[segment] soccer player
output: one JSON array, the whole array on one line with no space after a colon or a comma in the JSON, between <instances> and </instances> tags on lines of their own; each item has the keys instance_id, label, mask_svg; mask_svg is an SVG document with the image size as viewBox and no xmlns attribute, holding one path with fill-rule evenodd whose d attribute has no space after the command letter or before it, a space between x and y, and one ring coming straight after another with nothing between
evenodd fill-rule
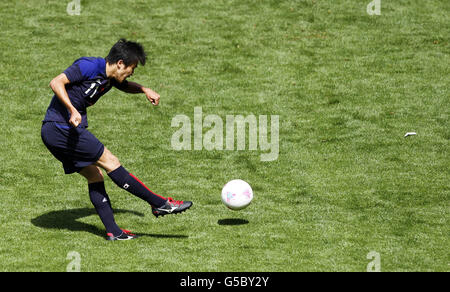
<instances>
[{"instance_id":1,"label":"soccer player","mask_svg":"<svg viewBox=\"0 0 450 292\"><path fill-rule=\"evenodd\" d=\"M152 212L156 217L183 212L192 206L192 201L179 201L161 196L153 192L136 177L125 169L114 155L88 130L87 107L94 105L99 99L113 87L128 93L144 93L149 101L155 106L159 105L160 96L151 89L127 80L134 72L139 63L145 66L146 60L146 55L141 45L121 38L111 49L106 58L84 57L78 59L69 67L51 81L50 86L54 93L42 124L41 135L43 142L52 154L62 162L65 173L69 174L77 172L87 179L90 199L106 229L108 240L127 240L137 238L128 231L120 229L115 222L112 207L104 185L103 168L115 184L150 204L152 208Z\"/></svg>"}]
</instances>

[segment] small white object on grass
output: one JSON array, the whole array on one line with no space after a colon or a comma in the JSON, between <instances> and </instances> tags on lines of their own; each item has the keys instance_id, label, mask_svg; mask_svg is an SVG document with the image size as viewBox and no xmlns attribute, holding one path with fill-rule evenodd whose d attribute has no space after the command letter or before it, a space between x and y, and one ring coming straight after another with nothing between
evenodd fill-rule
<instances>
[{"instance_id":1,"label":"small white object on grass","mask_svg":"<svg viewBox=\"0 0 450 292\"><path fill-rule=\"evenodd\" d=\"M412 136L413 135L417 135L417 133L415 132L407 132L404 137Z\"/></svg>"}]
</instances>

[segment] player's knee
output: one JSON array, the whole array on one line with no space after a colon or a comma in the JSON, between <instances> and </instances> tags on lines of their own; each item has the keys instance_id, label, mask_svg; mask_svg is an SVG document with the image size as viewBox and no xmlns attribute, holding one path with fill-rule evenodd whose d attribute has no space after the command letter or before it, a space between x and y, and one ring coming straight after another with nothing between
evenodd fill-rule
<instances>
[{"instance_id":1,"label":"player's knee","mask_svg":"<svg viewBox=\"0 0 450 292\"><path fill-rule=\"evenodd\" d=\"M109 163L110 164L112 168L116 168L120 166L120 162L118 158L110 152Z\"/></svg>"},{"instance_id":2,"label":"player's knee","mask_svg":"<svg viewBox=\"0 0 450 292\"><path fill-rule=\"evenodd\" d=\"M114 155L107 149L105 148L104 154L102 156L101 161L102 167L104 167L107 171L111 171L117 169L119 166L120 168L120 162L118 158Z\"/></svg>"}]
</instances>

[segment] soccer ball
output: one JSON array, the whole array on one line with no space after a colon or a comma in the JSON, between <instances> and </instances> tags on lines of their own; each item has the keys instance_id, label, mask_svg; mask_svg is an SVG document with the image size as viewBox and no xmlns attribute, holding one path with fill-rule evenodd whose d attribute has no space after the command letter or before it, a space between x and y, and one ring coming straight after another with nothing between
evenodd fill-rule
<instances>
[{"instance_id":1,"label":"soccer ball","mask_svg":"<svg viewBox=\"0 0 450 292\"><path fill-rule=\"evenodd\" d=\"M253 193L252 189L248 183L240 179L236 179L229 182L223 187L221 195L222 201L229 209L236 210L240 210L248 206L251 202L253 198Z\"/></svg>"}]
</instances>

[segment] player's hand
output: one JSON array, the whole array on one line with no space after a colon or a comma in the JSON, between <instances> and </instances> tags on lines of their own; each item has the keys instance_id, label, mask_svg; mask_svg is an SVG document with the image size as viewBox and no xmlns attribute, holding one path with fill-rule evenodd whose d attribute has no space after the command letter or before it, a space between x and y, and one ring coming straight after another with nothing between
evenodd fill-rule
<instances>
[{"instance_id":1,"label":"player's hand","mask_svg":"<svg viewBox=\"0 0 450 292\"><path fill-rule=\"evenodd\" d=\"M144 88L142 89L146 95L147 99L155 106L159 105L160 95L149 88Z\"/></svg>"},{"instance_id":2,"label":"player's hand","mask_svg":"<svg viewBox=\"0 0 450 292\"><path fill-rule=\"evenodd\" d=\"M79 112L75 109L74 108L71 112L71 116L69 122L72 126L76 128L81 123L82 119L82 118Z\"/></svg>"}]
</instances>

